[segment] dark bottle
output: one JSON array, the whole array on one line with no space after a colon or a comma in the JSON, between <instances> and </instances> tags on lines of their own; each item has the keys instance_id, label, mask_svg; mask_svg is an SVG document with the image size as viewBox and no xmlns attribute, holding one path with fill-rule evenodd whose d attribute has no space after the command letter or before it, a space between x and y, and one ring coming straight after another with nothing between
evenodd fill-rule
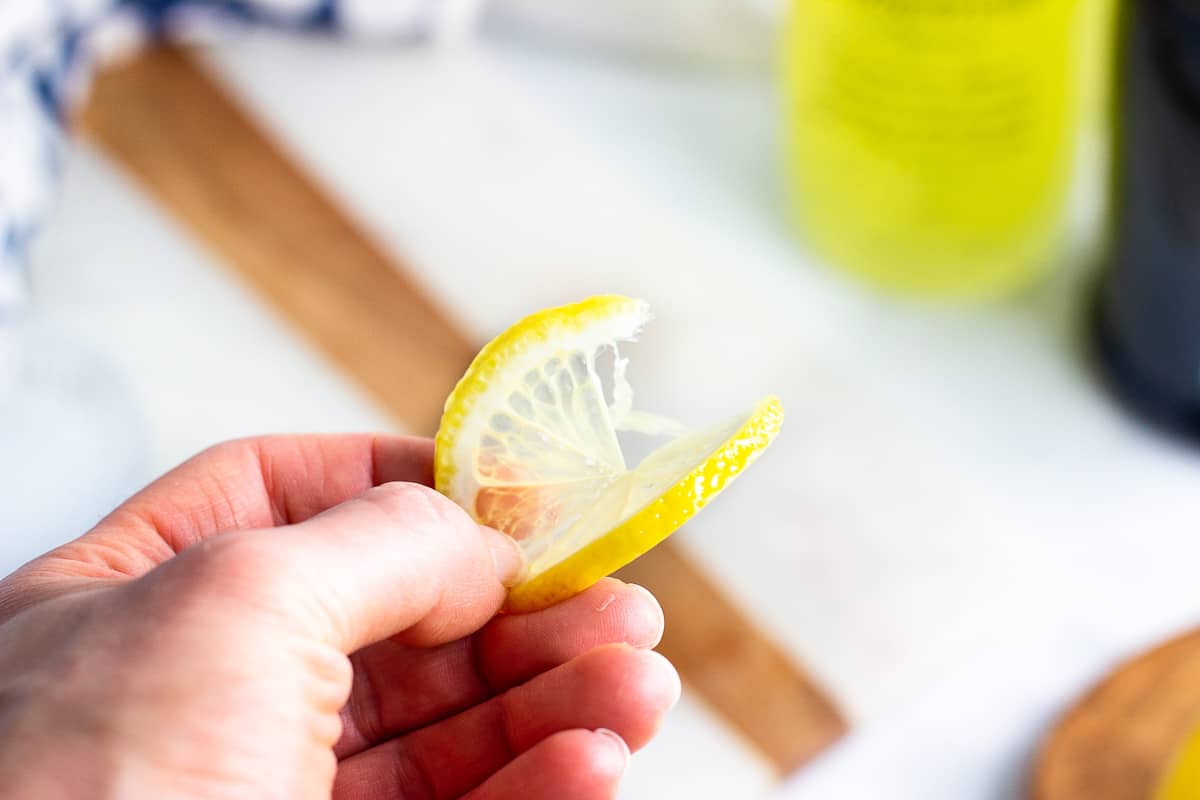
<instances>
[{"instance_id":1,"label":"dark bottle","mask_svg":"<svg viewBox=\"0 0 1200 800\"><path fill-rule=\"evenodd\" d=\"M1200 444L1200 0L1123 0L1116 78L1112 226L1105 270L1097 299L1095 323L1099 352L1111 386L1136 412Z\"/></svg>"}]
</instances>

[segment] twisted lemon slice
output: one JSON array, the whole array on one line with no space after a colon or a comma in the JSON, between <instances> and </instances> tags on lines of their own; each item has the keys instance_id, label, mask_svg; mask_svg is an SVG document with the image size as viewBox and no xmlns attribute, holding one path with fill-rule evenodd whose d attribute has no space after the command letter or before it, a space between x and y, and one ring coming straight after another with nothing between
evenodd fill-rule
<instances>
[{"instance_id":1,"label":"twisted lemon slice","mask_svg":"<svg viewBox=\"0 0 1200 800\"><path fill-rule=\"evenodd\" d=\"M617 342L632 340L651 316L646 302L619 296L598 296L578 303L539 311L514 325L483 348L447 400L436 440L435 486L483 523L507 533L520 543L528 565L524 580L510 591L505 609L524 612L549 606L584 589L649 550L680 527L758 457L779 432L784 412L774 396L761 400L750 413L708 429L685 433L677 423L635 409ZM674 437L634 467L628 467L617 437L618 430Z\"/></svg>"}]
</instances>

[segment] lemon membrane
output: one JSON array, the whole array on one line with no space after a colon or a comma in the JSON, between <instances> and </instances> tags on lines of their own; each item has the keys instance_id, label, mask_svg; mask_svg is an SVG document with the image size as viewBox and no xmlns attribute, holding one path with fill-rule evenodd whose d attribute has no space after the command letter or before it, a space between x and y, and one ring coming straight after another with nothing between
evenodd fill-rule
<instances>
[{"instance_id":1,"label":"lemon membrane","mask_svg":"<svg viewBox=\"0 0 1200 800\"><path fill-rule=\"evenodd\" d=\"M519 543L527 564L524 580L510 591L506 608L518 612L547 606L583 589L661 542L718 493L770 444L782 423L782 408L773 396L733 420L689 433L673 420L636 409L619 344L633 340L651 317L647 302L610 294L535 313L512 327L483 348L449 397L437 437L435 476L437 488L470 512L476 520L509 534ZM617 434L625 431L672 438L636 465L629 467Z\"/></svg>"}]
</instances>

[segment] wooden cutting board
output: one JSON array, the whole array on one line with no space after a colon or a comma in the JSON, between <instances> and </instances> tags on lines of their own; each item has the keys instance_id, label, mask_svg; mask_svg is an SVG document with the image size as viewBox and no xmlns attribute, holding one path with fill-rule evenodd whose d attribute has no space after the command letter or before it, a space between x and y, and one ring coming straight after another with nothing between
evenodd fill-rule
<instances>
[{"instance_id":1,"label":"wooden cutting board","mask_svg":"<svg viewBox=\"0 0 1200 800\"><path fill-rule=\"evenodd\" d=\"M83 129L224 262L246 281L411 431L428 434L435 431L445 397L478 348L409 276L397 258L372 242L304 171L287 159L211 75L184 51L160 48L101 76L81 120ZM620 577L644 584L658 596L669 622L660 650L674 662L686 682L784 774L804 763L845 733L848 724L826 693L717 588L673 541L666 542L628 567Z\"/></svg>"},{"instance_id":2,"label":"wooden cutting board","mask_svg":"<svg viewBox=\"0 0 1200 800\"><path fill-rule=\"evenodd\" d=\"M1161 645L1117 668L1071 708L1046 738L1035 764L1031 789L1032 800L1151 800L1175 753L1200 721L1200 631L1193 631Z\"/></svg>"}]
</instances>

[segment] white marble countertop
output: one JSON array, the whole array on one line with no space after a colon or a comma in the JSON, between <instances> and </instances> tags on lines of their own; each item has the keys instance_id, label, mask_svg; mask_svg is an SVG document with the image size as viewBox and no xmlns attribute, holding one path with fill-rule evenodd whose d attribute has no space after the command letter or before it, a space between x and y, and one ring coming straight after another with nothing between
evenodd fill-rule
<instances>
[{"instance_id":1,"label":"white marble countertop","mask_svg":"<svg viewBox=\"0 0 1200 800\"><path fill-rule=\"evenodd\" d=\"M758 468L683 537L735 596L835 694L857 725L848 741L780 788L761 759L688 693L657 741L633 764L622 797L729 797L987 799L1019 797L1028 755L1052 716L1114 660L1200 618L1194 570L1200 550L1200 461L1131 425L1095 387L1081 356L1075 328L1081 276L1071 272L1003 305L967 313L887 301L812 263L786 231L776 178L774 101L767 78L535 52L502 42L446 52L364 49L262 38L212 50L206 57L277 137L386 245L402 253L445 306L482 338L531 309L605 290L645 296L658 316L634 352L633 378L649 407L699 422L775 390L790 410L786 434ZM68 168L61 204L37 250L38 312L47 324L86 342L124 376L149 453L134 470L141 481L217 439L263 431L384 428L393 424L99 155L82 145ZM104 484L66 520L5 543L6 567L69 535L125 488Z\"/></svg>"}]
</instances>

